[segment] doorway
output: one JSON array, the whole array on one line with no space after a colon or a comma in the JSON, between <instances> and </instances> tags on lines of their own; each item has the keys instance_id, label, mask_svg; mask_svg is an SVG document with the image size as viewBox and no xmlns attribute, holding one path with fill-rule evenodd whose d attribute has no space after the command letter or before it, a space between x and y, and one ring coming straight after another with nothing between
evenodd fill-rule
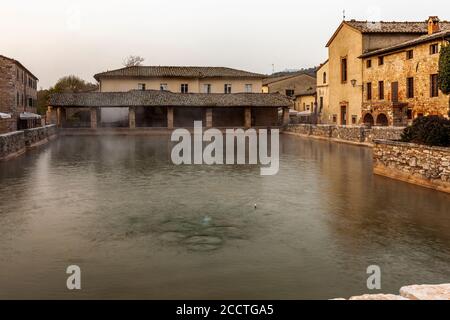
<instances>
[{"instance_id":1,"label":"doorway","mask_svg":"<svg viewBox=\"0 0 450 320\"><path fill-rule=\"evenodd\" d=\"M341 125L347 125L347 106L343 105L341 107Z\"/></svg>"}]
</instances>

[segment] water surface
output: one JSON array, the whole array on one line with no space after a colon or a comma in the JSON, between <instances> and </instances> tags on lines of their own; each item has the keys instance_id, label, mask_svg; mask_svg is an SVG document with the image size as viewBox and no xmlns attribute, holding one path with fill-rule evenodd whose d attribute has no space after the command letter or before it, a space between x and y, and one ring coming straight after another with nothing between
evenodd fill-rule
<instances>
[{"instance_id":1,"label":"water surface","mask_svg":"<svg viewBox=\"0 0 450 320\"><path fill-rule=\"evenodd\" d=\"M287 136L281 136L280 172L276 176L262 177L258 166L174 166L169 162L170 146L165 137L63 137L12 161L0 163L0 298L64 298L213 299L296 299L346 297L366 292L366 268L374 263L382 269L382 293L395 293L405 284L450 282L450 195L371 175L371 149ZM74 263L82 268L82 291L71 292L66 289L66 267Z\"/></svg>"}]
</instances>

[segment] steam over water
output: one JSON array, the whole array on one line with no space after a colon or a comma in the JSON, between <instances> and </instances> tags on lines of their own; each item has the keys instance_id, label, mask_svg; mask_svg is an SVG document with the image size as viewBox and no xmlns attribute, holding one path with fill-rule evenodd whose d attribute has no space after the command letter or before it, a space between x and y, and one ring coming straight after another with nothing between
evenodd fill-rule
<instances>
[{"instance_id":1,"label":"steam over water","mask_svg":"<svg viewBox=\"0 0 450 320\"><path fill-rule=\"evenodd\" d=\"M227 299L288 299L345 297L368 292L366 268L373 264L381 266L383 293L395 293L405 284L450 282L450 195L371 175L371 149L282 136L280 144L280 170L277 176L260 176L259 166L173 166L170 161L171 146L166 137L64 137L12 161L0 163L0 298L58 298ZM82 291L66 290L66 267L75 264L82 269Z\"/></svg>"}]
</instances>

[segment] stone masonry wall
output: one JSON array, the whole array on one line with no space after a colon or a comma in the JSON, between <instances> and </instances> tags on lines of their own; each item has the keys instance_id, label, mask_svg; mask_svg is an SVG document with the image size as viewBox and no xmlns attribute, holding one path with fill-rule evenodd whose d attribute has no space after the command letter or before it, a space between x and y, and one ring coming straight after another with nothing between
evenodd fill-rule
<instances>
[{"instance_id":1,"label":"stone masonry wall","mask_svg":"<svg viewBox=\"0 0 450 320\"><path fill-rule=\"evenodd\" d=\"M285 132L301 135L322 138L326 138L345 142L370 144L377 139L384 139L399 140L404 128L396 127L373 127L369 128L365 126L348 126L326 125L296 124L290 124L285 130Z\"/></svg>"},{"instance_id":2,"label":"stone masonry wall","mask_svg":"<svg viewBox=\"0 0 450 320\"><path fill-rule=\"evenodd\" d=\"M19 155L25 152L27 148L31 148L40 144L47 142L57 134L56 125L50 125L48 126L19 131L12 132L0 135L0 160L5 160Z\"/></svg>"},{"instance_id":3,"label":"stone masonry wall","mask_svg":"<svg viewBox=\"0 0 450 320\"><path fill-rule=\"evenodd\" d=\"M374 173L396 179L438 190L450 193L450 148L434 147L402 142L385 140L375 140L373 153L374 165Z\"/></svg>"}]
</instances>

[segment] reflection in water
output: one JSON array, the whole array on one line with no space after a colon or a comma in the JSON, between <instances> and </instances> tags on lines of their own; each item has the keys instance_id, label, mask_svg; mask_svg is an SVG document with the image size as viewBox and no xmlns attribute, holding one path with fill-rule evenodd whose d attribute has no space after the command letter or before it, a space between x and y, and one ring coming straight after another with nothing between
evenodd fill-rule
<instances>
[{"instance_id":1,"label":"reflection in water","mask_svg":"<svg viewBox=\"0 0 450 320\"><path fill-rule=\"evenodd\" d=\"M371 175L371 149L287 136L281 136L280 171L276 176L262 177L258 166L173 166L170 161L171 145L166 137L64 137L13 161L0 163L0 298L84 298L275 299L327 298L366 293L366 267L372 264L380 265L382 273L382 292L397 292L400 286L413 283L441 283L450 281L450 234L449 195ZM76 293L65 290L65 267L76 263L83 269L82 291Z\"/></svg>"}]
</instances>

